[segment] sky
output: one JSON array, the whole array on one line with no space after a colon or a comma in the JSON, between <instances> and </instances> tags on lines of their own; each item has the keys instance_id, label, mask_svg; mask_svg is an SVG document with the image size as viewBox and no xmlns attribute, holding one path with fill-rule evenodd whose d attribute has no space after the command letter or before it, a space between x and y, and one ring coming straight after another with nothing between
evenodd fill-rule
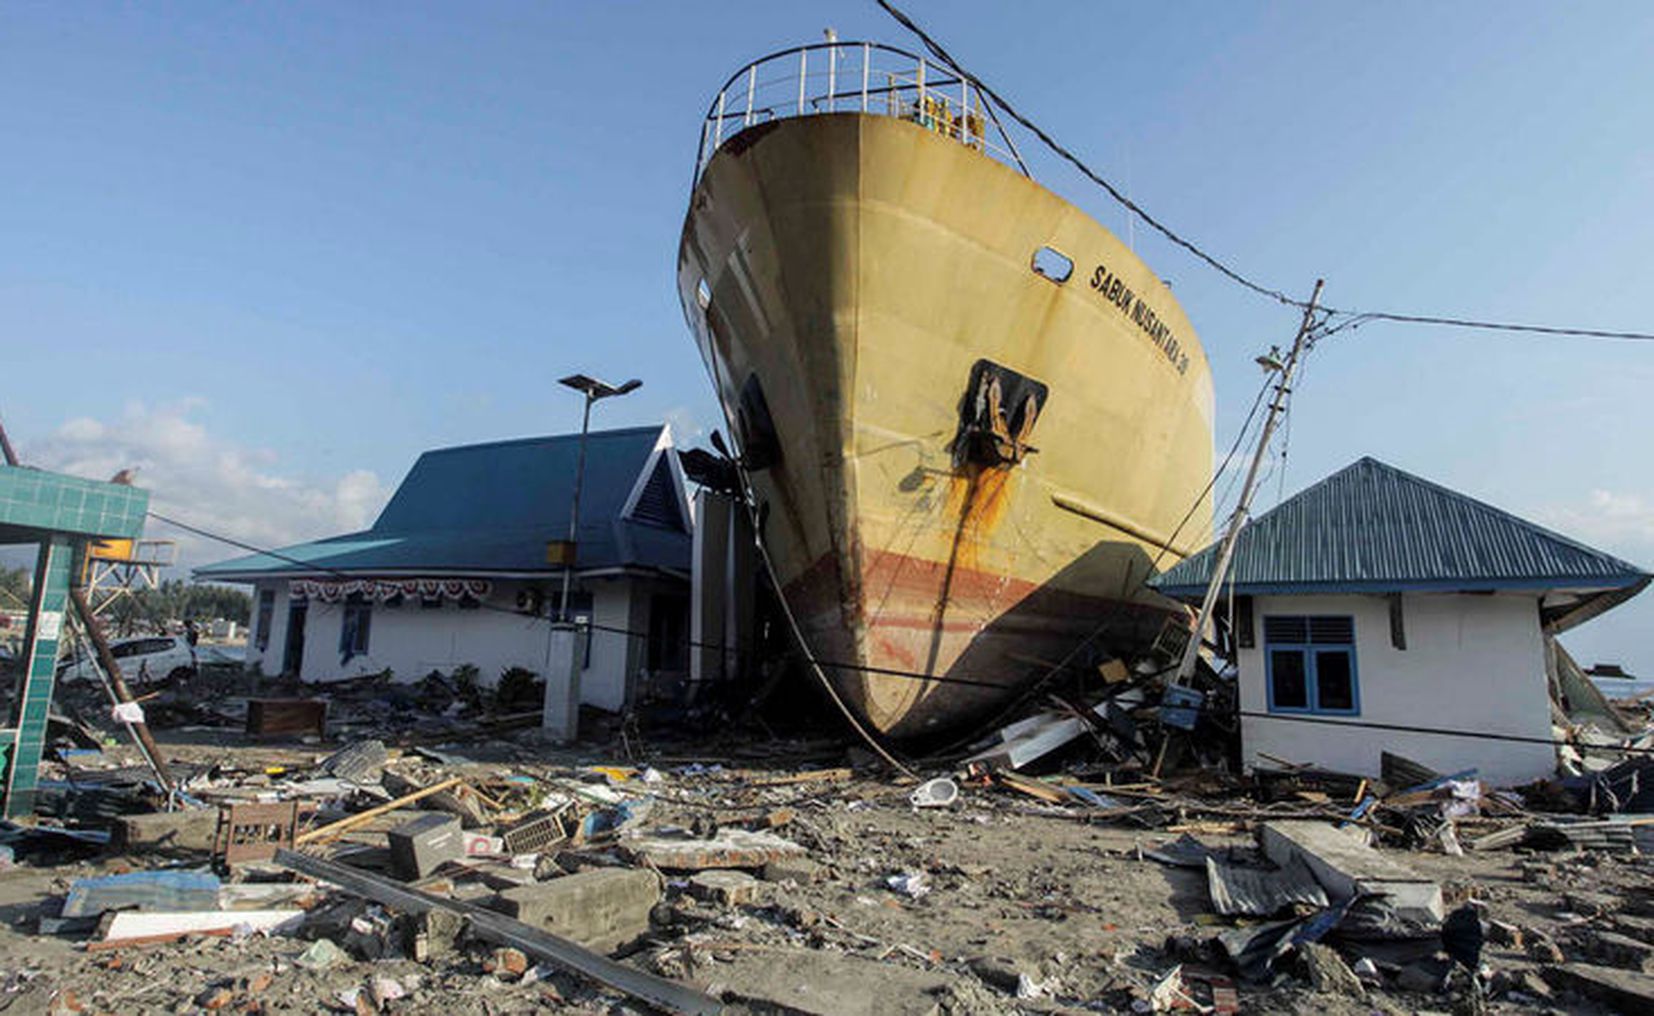
<instances>
[{"instance_id":1,"label":"sky","mask_svg":"<svg viewBox=\"0 0 1654 1016\"><path fill-rule=\"evenodd\" d=\"M27 462L99 478L134 464L157 509L256 544L285 543L365 526L424 448L578 429L580 400L554 383L568 371L645 381L642 390L598 408L597 427L669 421L689 444L719 425L707 378L679 313L673 267L702 117L721 82L752 59L823 35L917 46L871 2L74 5L13 0L0 8L0 288L0 414ZM1654 8L1644 3L1003 3L909 0L903 5L971 70L1173 228L1264 284L1306 297L1318 277L1332 306L1654 332L1654 104ZM1654 343L1531 337L1374 323L1319 344L1297 386L1284 459L1274 454L1258 510L1367 454L1654 567ZM1233 285L1147 230L1098 189L1022 140L1038 179L1126 238L1174 288L1214 364L1220 449L1228 447L1260 381L1254 355L1291 339L1296 313ZM1654 676L1654 592L1566 638L1582 661L1615 660ZM186 565L234 553L187 539Z\"/></svg>"}]
</instances>

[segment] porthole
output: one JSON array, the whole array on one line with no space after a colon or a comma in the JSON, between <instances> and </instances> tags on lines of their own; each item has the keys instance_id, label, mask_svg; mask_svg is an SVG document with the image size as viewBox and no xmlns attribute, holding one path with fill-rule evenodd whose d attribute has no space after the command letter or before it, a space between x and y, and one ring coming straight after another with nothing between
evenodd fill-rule
<instances>
[{"instance_id":1,"label":"porthole","mask_svg":"<svg viewBox=\"0 0 1654 1016\"><path fill-rule=\"evenodd\" d=\"M1043 246L1034 252L1031 263L1032 270L1037 274L1042 276L1057 284L1065 283L1072 275L1074 266L1073 260L1050 246Z\"/></svg>"}]
</instances>

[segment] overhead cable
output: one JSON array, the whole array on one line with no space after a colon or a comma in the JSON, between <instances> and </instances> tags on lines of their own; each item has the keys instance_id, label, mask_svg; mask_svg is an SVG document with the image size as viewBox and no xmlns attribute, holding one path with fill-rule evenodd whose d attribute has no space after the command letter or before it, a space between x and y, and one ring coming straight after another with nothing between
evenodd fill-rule
<instances>
[{"instance_id":1,"label":"overhead cable","mask_svg":"<svg viewBox=\"0 0 1654 1016\"><path fill-rule=\"evenodd\" d=\"M889 0L875 0L879 7L922 42L928 51L957 75L966 79L1059 157L1108 193L1110 197L1167 239L1236 284L1283 305L1306 309L1308 303L1250 278L1165 225L1015 107L980 78L966 71L943 46ZM1537 325L1481 320L1467 317L1360 311L1318 305L1332 316L1401 323L1543 335L1654 342L1654 333Z\"/></svg>"}]
</instances>

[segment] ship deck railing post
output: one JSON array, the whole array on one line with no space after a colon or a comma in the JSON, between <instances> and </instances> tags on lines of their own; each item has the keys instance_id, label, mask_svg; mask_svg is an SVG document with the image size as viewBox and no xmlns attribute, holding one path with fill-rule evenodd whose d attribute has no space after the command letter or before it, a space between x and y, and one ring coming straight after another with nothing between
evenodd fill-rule
<instances>
[{"instance_id":1,"label":"ship deck railing post","mask_svg":"<svg viewBox=\"0 0 1654 1016\"><path fill-rule=\"evenodd\" d=\"M864 114L868 112L868 95L871 53L871 48L869 44L863 42L862 47L861 102L861 110Z\"/></svg>"},{"instance_id":2,"label":"ship deck railing post","mask_svg":"<svg viewBox=\"0 0 1654 1016\"><path fill-rule=\"evenodd\" d=\"M717 106L717 119L714 131L714 152L721 144L721 137L726 105L726 96L727 90L721 90L718 97Z\"/></svg>"},{"instance_id":3,"label":"ship deck railing post","mask_svg":"<svg viewBox=\"0 0 1654 1016\"><path fill-rule=\"evenodd\" d=\"M828 78L826 98L827 102L827 113L835 112L837 45L833 44L828 47Z\"/></svg>"},{"instance_id":4,"label":"ship deck railing post","mask_svg":"<svg viewBox=\"0 0 1654 1016\"><path fill-rule=\"evenodd\" d=\"M807 49L800 49L800 63L797 96L797 114L801 116L805 114L805 102L807 71Z\"/></svg>"},{"instance_id":5,"label":"ship deck railing post","mask_svg":"<svg viewBox=\"0 0 1654 1016\"><path fill-rule=\"evenodd\" d=\"M743 127L750 127L753 121L754 97L756 86L756 79L757 65L753 64L748 67L747 93Z\"/></svg>"},{"instance_id":6,"label":"ship deck railing post","mask_svg":"<svg viewBox=\"0 0 1654 1016\"><path fill-rule=\"evenodd\" d=\"M924 126L927 112L926 105L925 57L919 56L917 66L917 86L918 104L917 108L918 120Z\"/></svg>"}]
</instances>

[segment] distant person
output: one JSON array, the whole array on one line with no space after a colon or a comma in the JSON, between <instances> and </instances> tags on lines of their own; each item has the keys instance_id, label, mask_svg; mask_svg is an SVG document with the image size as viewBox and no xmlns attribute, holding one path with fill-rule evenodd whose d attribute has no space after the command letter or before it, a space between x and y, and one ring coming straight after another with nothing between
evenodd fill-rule
<instances>
[{"instance_id":1,"label":"distant person","mask_svg":"<svg viewBox=\"0 0 1654 1016\"><path fill-rule=\"evenodd\" d=\"M193 652L199 641L200 633L198 628L193 619L187 619L184 625L186 639Z\"/></svg>"}]
</instances>

